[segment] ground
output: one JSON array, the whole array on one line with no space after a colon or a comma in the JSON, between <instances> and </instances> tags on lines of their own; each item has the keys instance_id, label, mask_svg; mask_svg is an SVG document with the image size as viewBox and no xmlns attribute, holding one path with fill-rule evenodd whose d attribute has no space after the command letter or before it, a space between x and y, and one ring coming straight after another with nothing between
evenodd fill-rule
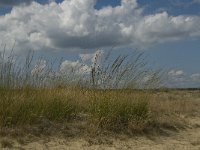
<instances>
[{"instance_id":1,"label":"ground","mask_svg":"<svg viewBox=\"0 0 200 150\"><path fill-rule=\"evenodd\" d=\"M99 138L71 138L73 139L67 138L53 136L47 137L39 137L31 142L27 142L22 140L11 139L5 138L1 138L1 142L7 148L1 148L1 149L26 150L132 150L130 149L139 150L200 150L200 115L195 117L189 118L186 119L190 122L190 126L183 130L179 131L169 131L171 130L166 131L167 135L151 136L137 136L129 138L125 135L121 135L120 137L111 138L107 137Z\"/></svg>"},{"instance_id":2,"label":"ground","mask_svg":"<svg viewBox=\"0 0 200 150\"><path fill-rule=\"evenodd\" d=\"M133 135L123 134L118 134L88 135L79 135L78 136L79 132L74 131L75 134L68 136L65 134L46 134L44 135L28 133L21 135L20 130L18 131L17 135L11 135L9 131L8 135L7 132L0 134L0 143L1 141L0 149L5 150L54 150L117 150L200 150L200 114L197 108L198 108L200 99L199 98L199 93L190 93L188 97L188 95L181 97L185 99L193 95L193 101L192 98L190 102L183 106L188 106L186 110L188 110L181 113L178 113L178 117L180 120L184 120L184 124L182 121L182 125L171 124L170 120L167 120L168 124L165 124L165 128L164 125L159 132L151 132ZM173 104L177 97L177 93L173 93L171 98L169 95L168 98ZM193 103L194 100L196 108L188 105ZM172 104L165 101L165 105L166 107ZM166 94L161 93L162 97L166 97ZM160 98L159 94L156 93L157 97ZM170 107L166 110L172 111ZM73 130L72 128L68 130Z\"/></svg>"}]
</instances>

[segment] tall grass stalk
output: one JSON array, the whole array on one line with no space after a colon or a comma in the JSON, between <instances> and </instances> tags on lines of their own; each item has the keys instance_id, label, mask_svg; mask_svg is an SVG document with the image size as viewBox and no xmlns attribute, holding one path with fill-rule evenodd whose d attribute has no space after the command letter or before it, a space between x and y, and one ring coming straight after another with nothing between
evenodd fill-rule
<instances>
[{"instance_id":1,"label":"tall grass stalk","mask_svg":"<svg viewBox=\"0 0 200 150\"><path fill-rule=\"evenodd\" d=\"M91 64L87 64L91 68L86 71L90 74L85 74L80 72L80 68L83 65L73 67L67 70L67 74L60 71L62 61L58 67L53 67L54 63L50 62L43 58L38 59L34 57L34 52L30 51L25 59L26 60L21 60L14 55L13 50L6 58L4 47L4 51L0 55L0 87L5 88L16 88L29 87L27 86L38 88L42 87L43 88L56 87L60 86L65 87L74 86L91 88L106 89L133 88L159 88L161 84L162 70L153 70L148 67L143 53L138 52L134 52L131 56L125 55L119 55L113 58L113 55L111 58L111 53L107 53L102 58L102 54L98 53L95 55L94 60Z\"/></svg>"},{"instance_id":2,"label":"tall grass stalk","mask_svg":"<svg viewBox=\"0 0 200 150\"><path fill-rule=\"evenodd\" d=\"M5 54L5 47L0 56L0 126L12 126L37 123L44 118L53 121L69 121L83 114L87 114L88 116L87 120L89 120L99 128L116 129L122 128L137 127L143 128L149 117L148 95L145 93L133 93L128 93L123 89L138 88L154 88L159 86L160 78L160 71L153 71L147 67L147 62L145 62L143 53L135 52L132 56L124 55L120 55L116 57L111 57L111 53L106 54L102 57L100 53L96 54L91 64L87 64L90 68L87 74L80 74L80 68L83 66L76 66L67 70L67 74L61 70L62 60L57 67L53 67L54 63L48 61L41 57L38 59L34 57L34 53L30 51L25 60L20 60L14 55L12 51L9 55Z\"/></svg>"}]
</instances>

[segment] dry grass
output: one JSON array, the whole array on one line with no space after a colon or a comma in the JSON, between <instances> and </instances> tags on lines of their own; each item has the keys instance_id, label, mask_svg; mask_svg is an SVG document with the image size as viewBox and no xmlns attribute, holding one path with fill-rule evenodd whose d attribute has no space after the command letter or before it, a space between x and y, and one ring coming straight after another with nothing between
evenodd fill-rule
<instances>
[{"instance_id":1,"label":"dry grass","mask_svg":"<svg viewBox=\"0 0 200 150\"><path fill-rule=\"evenodd\" d=\"M31 132L37 135L41 135L41 133L51 134L53 132L61 132L70 135L85 133L91 133L95 135L103 131L134 133L143 133L153 128L155 129L164 127L174 129L182 126L184 120L182 116L198 114L199 100L199 94L194 92L169 91L169 92L150 90L133 90L137 88L142 89L155 88L159 88L161 71L152 70L148 68L141 53L135 53L134 57L130 58L121 55L108 61L108 55L102 60L98 54L95 56L95 60L91 66L90 74L84 75L84 80L78 79L72 71L71 75L74 79L68 78L57 70L53 70L48 64L44 70L40 70L36 76L31 73L34 67L32 63L33 55L30 53L27 57L24 64L20 66L13 62L14 57L10 56L7 58L2 57L2 63L0 63L0 121L1 133L9 132L9 129L21 129L23 127L27 132ZM144 83L144 78L149 79ZM73 70L79 68L71 68ZM86 86L82 84L87 83Z\"/></svg>"},{"instance_id":2,"label":"dry grass","mask_svg":"<svg viewBox=\"0 0 200 150\"><path fill-rule=\"evenodd\" d=\"M187 91L171 90L168 92L163 92L165 91L157 92L153 92L152 95L150 102L150 106L152 118L152 125L154 129L163 129L161 128L177 131L180 129L184 129L191 125L189 121L188 123L188 119L190 119L193 117L198 117L200 116L200 112L199 108L200 106L200 102L199 91Z\"/></svg>"},{"instance_id":3,"label":"dry grass","mask_svg":"<svg viewBox=\"0 0 200 150\"><path fill-rule=\"evenodd\" d=\"M9 149L13 147L13 142L11 140L7 139L3 139L2 141L1 139L1 147L4 148L9 148Z\"/></svg>"},{"instance_id":4,"label":"dry grass","mask_svg":"<svg viewBox=\"0 0 200 150\"><path fill-rule=\"evenodd\" d=\"M74 99L72 100L60 91L61 92L56 92L56 90L52 90L32 89L25 89L21 90L3 90L1 91L0 100L1 98L0 104L1 102L0 109L0 125L3 126L8 126L26 124L31 124L37 121L41 118L46 118L52 120L58 120L67 119L74 115L74 113L76 113L75 103L76 103Z\"/></svg>"},{"instance_id":5,"label":"dry grass","mask_svg":"<svg viewBox=\"0 0 200 150\"><path fill-rule=\"evenodd\" d=\"M173 90L169 92L158 92L152 93L153 98L152 98L151 102L151 106L152 110L154 113L169 114L189 115L192 115L199 112L200 98L199 91L183 91Z\"/></svg>"},{"instance_id":6,"label":"dry grass","mask_svg":"<svg viewBox=\"0 0 200 150\"><path fill-rule=\"evenodd\" d=\"M126 91L122 91L99 90L73 89L28 89L16 90L1 90L0 99L1 99L0 116L0 126L17 126L27 124L34 124L43 119L47 119L51 121L55 121L60 122L72 120L78 116L82 114L86 114L89 116L88 119L92 120L93 123L97 123L99 127L107 127L116 128L121 126L123 127L128 126L130 122L142 122L148 118L149 109L147 101L147 97L145 93L141 94L142 93L127 95Z\"/></svg>"},{"instance_id":7,"label":"dry grass","mask_svg":"<svg viewBox=\"0 0 200 150\"><path fill-rule=\"evenodd\" d=\"M163 128L171 130L175 130L187 127L185 118L199 114L200 114L199 109L200 103L198 93L194 92L191 93L183 91L160 92L150 91L122 90L95 90L75 88L65 89L67 88L40 89L36 89L26 88L28 89L14 90L1 90L0 93L0 125L2 130L11 128L15 129L23 127L25 128L26 132L33 132L37 135L43 134L51 134L51 132L66 133L68 136L77 134L97 134L105 131L131 133L131 134L148 132L153 129L155 131Z\"/></svg>"}]
</instances>

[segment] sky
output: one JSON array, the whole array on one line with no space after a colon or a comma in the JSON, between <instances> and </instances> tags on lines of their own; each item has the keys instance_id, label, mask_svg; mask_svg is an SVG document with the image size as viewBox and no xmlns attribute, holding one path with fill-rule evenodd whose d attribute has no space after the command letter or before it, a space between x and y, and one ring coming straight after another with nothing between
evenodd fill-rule
<instances>
[{"instance_id":1,"label":"sky","mask_svg":"<svg viewBox=\"0 0 200 150\"><path fill-rule=\"evenodd\" d=\"M15 46L15 52L19 55L23 56L28 50L34 50L37 56L42 55L51 58L63 57L67 65L74 65L81 54L85 54L85 57L94 55L98 49L106 51L114 47L116 53L130 53L134 50L142 51L147 55L147 59L152 67L158 67L166 69L170 80L168 84L169 87L200 87L200 0L34 0L0 0L0 40L2 48L0 50L2 51L5 44L8 50Z\"/></svg>"}]
</instances>

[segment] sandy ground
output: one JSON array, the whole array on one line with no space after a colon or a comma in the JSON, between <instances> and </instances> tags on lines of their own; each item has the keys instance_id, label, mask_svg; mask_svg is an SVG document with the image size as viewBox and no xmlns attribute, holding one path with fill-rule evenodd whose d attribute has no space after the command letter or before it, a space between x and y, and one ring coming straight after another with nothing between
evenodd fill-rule
<instances>
[{"instance_id":1,"label":"sandy ground","mask_svg":"<svg viewBox=\"0 0 200 150\"><path fill-rule=\"evenodd\" d=\"M151 136L136 136L132 138L128 138L127 136L115 138L73 138L51 137L42 137L28 142L22 140L0 138L1 144L0 149L27 150L200 150L200 116L192 117L186 119L191 123L186 129L177 131L166 131L167 135ZM2 148L6 146L8 148Z\"/></svg>"}]
</instances>

